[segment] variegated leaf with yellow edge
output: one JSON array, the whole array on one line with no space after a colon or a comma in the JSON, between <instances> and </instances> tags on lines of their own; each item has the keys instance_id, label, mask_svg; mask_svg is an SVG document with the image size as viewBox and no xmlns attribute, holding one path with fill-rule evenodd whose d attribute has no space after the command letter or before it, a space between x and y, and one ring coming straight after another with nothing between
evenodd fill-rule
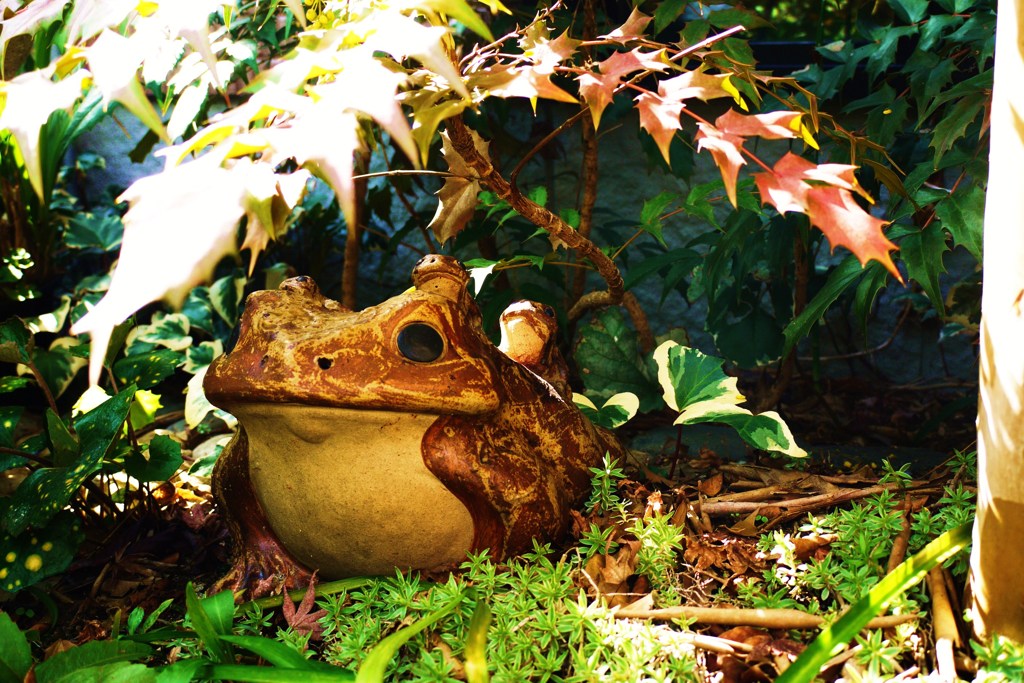
<instances>
[{"instance_id":1,"label":"variegated leaf with yellow edge","mask_svg":"<svg viewBox=\"0 0 1024 683\"><path fill-rule=\"evenodd\" d=\"M772 411L756 414L738 405L744 401L743 395L738 391L736 378L727 376L722 369L723 360L668 340L656 349L654 358L658 366L658 376L666 403L680 414L673 424L717 423L729 425L748 443L758 449L778 452L795 457L805 457L808 453L798 446L789 428L778 414Z\"/></svg>"}]
</instances>

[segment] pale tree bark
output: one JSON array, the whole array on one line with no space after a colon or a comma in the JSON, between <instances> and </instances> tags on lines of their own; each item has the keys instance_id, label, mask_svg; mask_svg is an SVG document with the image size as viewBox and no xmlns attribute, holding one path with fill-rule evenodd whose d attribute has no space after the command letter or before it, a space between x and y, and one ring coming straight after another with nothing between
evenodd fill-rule
<instances>
[{"instance_id":1,"label":"pale tree bark","mask_svg":"<svg viewBox=\"0 0 1024 683\"><path fill-rule=\"evenodd\" d=\"M996 633L1024 642L1024 41L1024 0L998 0L994 87L991 117L990 166L984 224L984 285L982 305L978 431L978 505L971 560L974 629L977 636L984 639Z\"/></svg>"}]
</instances>

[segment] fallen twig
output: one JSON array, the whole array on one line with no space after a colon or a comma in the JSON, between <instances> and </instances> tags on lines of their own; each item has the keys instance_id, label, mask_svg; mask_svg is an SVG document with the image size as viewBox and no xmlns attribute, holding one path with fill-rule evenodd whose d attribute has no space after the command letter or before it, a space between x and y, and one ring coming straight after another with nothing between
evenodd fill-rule
<instances>
[{"instance_id":1,"label":"fallen twig","mask_svg":"<svg viewBox=\"0 0 1024 683\"><path fill-rule=\"evenodd\" d=\"M620 608L613 613L616 618L629 618L663 620L684 619L693 620L698 623L736 626L741 625L778 629L815 629L826 625L826 620L822 617L793 609L757 609L678 606L661 609L641 609L628 607ZM920 615L914 614L880 616L869 621L865 627L869 629L888 628L918 619Z\"/></svg>"}]
</instances>

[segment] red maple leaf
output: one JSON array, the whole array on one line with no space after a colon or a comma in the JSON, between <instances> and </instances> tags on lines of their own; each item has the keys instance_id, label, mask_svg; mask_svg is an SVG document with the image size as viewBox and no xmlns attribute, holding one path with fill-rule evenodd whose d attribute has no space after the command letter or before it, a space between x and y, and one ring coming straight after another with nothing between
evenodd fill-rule
<instances>
[{"instance_id":1,"label":"red maple leaf","mask_svg":"<svg viewBox=\"0 0 1024 683\"><path fill-rule=\"evenodd\" d=\"M669 149L676 130L681 129L679 118L684 105L680 101L666 100L660 96L648 91L642 93L636 99L640 120L641 127L649 133L655 141L667 164L670 163Z\"/></svg>"},{"instance_id":2,"label":"red maple leaf","mask_svg":"<svg viewBox=\"0 0 1024 683\"><path fill-rule=\"evenodd\" d=\"M902 283L902 278L888 252L898 248L884 236L881 228L888 222L872 216L857 203L850 190L864 194L852 173L855 167L842 164L824 164L819 166L792 153L786 153L769 172L754 173L754 178L764 204L772 204L782 214L793 211L808 215L810 222L824 233L833 249L837 246L844 246L857 256L862 264L873 259L879 261Z\"/></svg>"},{"instance_id":3,"label":"red maple leaf","mask_svg":"<svg viewBox=\"0 0 1024 683\"><path fill-rule=\"evenodd\" d=\"M715 98L734 96L722 85L730 77L726 74L714 75L697 70L692 70L675 77L664 80L659 83L659 93L664 97L680 101L692 98L696 98L706 101Z\"/></svg>"},{"instance_id":4,"label":"red maple leaf","mask_svg":"<svg viewBox=\"0 0 1024 683\"><path fill-rule=\"evenodd\" d=\"M881 262L893 276L902 283L903 279L889 255L889 251L897 249L896 245L887 239L881 229L888 222L875 218L861 208L848 190L826 186L812 188L808 191L809 207L808 215L812 224L821 229L828 239L833 249L837 246L845 246L856 256L863 266L871 259Z\"/></svg>"},{"instance_id":5,"label":"red maple leaf","mask_svg":"<svg viewBox=\"0 0 1024 683\"><path fill-rule=\"evenodd\" d=\"M317 621L327 614L327 610L312 611L314 606L316 578L315 572L310 581L309 585L301 602L297 608L285 589L282 594L282 611L288 625L297 633L301 635L310 634L310 639L315 641L321 639L323 632L323 626Z\"/></svg>"},{"instance_id":6,"label":"red maple leaf","mask_svg":"<svg viewBox=\"0 0 1024 683\"><path fill-rule=\"evenodd\" d=\"M704 123L699 123L696 139L698 150L708 149L720 170L728 197L733 206L737 206L736 190L739 168L746 163L741 151L744 139L740 136L724 133L714 127Z\"/></svg>"},{"instance_id":7,"label":"red maple leaf","mask_svg":"<svg viewBox=\"0 0 1024 683\"><path fill-rule=\"evenodd\" d=\"M602 112L612 100L624 77L639 70L662 71L668 67L662 60L664 50L644 53L639 48L626 52L616 52L598 64L599 73L587 72L578 76L580 94L586 101L590 108L595 127L598 127Z\"/></svg>"},{"instance_id":8,"label":"red maple leaf","mask_svg":"<svg viewBox=\"0 0 1024 683\"><path fill-rule=\"evenodd\" d=\"M792 139L800 136L800 118L804 115L800 112L780 111L751 115L742 115L731 109L715 120L715 127L724 133L738 135L746 137L755 136L767 139Z\"/></svg>"},{"instance_id":9,"label":"red maple leaf","mask_svg":"<svg viewBox=\"0 0 1024 683\"><path fill-rule=\"evenodd\" d=\"M641 38L645 35L645 30L647 26L653 18L641 12L638 8L634 8L631 13L626 22L619 27L607 34L600 36L601 38L610 40L624 44L629 41Z\"/></svg>"}]
</instances>

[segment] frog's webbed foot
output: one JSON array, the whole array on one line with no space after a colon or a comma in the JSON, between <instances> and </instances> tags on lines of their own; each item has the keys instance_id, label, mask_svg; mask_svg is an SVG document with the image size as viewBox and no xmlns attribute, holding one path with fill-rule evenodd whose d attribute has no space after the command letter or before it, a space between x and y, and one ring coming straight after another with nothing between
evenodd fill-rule
<instances>
[{"instance_id":1,"label":"frog's webbed foot","mask_svg":"<svg viewBox=\"0 0 1024 683\"><path fill-rule=\"evenodd\" d=\"M295 560L293 556L272 538L266 538L236 550L232 566L229 572L214 584L211 593L227 590L231 590L237 598L249 600L308 586L313 576L314 572Z\"/></svg>"}]
</instances>

